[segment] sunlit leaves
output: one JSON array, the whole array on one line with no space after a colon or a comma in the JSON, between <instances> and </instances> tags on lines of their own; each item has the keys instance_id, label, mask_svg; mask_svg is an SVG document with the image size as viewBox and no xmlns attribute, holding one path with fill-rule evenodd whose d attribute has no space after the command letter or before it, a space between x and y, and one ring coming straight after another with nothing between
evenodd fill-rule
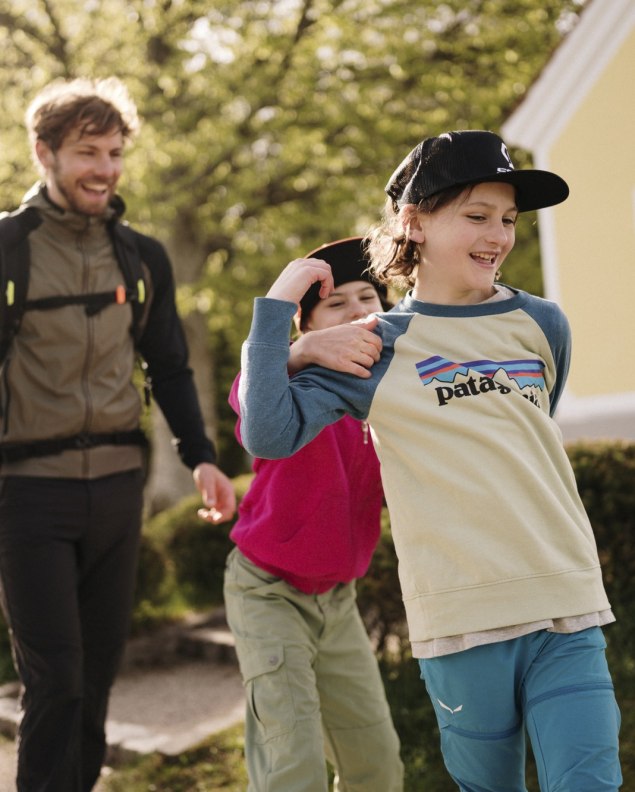
<instances>
[{"instance_id":1,"label":"sunlit leaves","mask_svg":"<svg viewBox=\"0 0 635 792\"><path fill-rule=\"evenodd\" d=\"M191 281L188 306L214 306L209 318L237 342L244 336L253 294L262 293L286 261L327 240L364 231L376 220L383 202L383 186L398 161L422 138L451 128L498 128L536 77L581 9L581 0L231 0L46 0L0 0L0 143L0 193L4 207L14 206L35 177L22 124L24 109L35 92L54 76L119 76L126 82L145 120L139 140L127 154L123 190L132 220L169 243L178 279ZM510 280L531 288L541 288L535 232L530 219L519 227ZM526 154L516 152L518 163L527 163Z\"/></svg>"}]
</instances>

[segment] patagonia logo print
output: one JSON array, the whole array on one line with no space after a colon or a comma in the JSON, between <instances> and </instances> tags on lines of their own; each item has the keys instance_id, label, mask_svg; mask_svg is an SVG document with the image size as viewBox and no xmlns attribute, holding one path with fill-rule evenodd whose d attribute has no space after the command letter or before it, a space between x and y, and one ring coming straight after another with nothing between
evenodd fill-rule
<instances>
[{"instance_id":1,"label":"patagonia logo print","mask_svg":"<svg viewBox=\"0 0 635 792\"><path fill-rule=\"evenodd\" d=\"M438 398L439 406L446 406L452 399L479 395L492 391L508 394L514 389L534 404L538 404L538 392L545 389L544 364L540 359L528 359L503 361L479 360L457 363L439 356L433 356L416 364L417 373L424 387L438 382L434 387Z\"/></svg>"}]
</instances>

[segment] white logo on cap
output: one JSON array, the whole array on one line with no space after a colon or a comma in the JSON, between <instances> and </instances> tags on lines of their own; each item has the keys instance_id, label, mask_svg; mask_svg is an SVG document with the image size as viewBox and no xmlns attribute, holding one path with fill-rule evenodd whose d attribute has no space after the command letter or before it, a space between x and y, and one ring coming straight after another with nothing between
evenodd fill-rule
<instances>
[{"instance_id":1,"label":"white logo on cap","mask_svg":"<svg viewBox=\"0 0 635 792\"><path fill-rule=\"evenodd\" d=\"M501 153L503 157L508 163L509 167L505 168L501 167L497 168L497 172L501 173L503 172L507 172L510 170L514 170L514 166L512 162L506 146L503 141L501 144Z\"/></svg>"}]
</instances>

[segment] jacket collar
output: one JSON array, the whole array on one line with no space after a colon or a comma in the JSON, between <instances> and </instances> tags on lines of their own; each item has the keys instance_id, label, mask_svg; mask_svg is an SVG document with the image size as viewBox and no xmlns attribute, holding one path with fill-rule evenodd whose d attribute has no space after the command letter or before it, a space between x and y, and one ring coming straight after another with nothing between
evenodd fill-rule
<instances>
[{"instance_id":1,"label":"jacket collar","mask_svg":"<svg viewBox=\"0 0 635 792\"><path fill-rule=\"evenodd\" d=\"M61 223L70 230L79 231L86 231L90 228L111 225L119 220L125 212L125 203L119 195L114 196L104 214L99 216L91 216L64 209L57 204L50 198L46 186L43 182L37 182L25 195L22 203L37 208L43 215Z\"/></svg>"}]
</instances>

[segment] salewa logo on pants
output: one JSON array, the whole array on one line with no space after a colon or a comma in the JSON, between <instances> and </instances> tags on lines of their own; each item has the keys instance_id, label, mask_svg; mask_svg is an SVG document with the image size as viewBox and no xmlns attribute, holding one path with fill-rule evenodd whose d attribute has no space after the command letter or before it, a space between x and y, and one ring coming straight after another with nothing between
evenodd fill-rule
<instances>
[{"instance_id":1,"label":"salewa logo on pants","mask_svg":"<svg viewBox=\"0 0 635 792\"><path fill-rule=\"evenodd\" d=\"M455 714L461 711L462 711L463 706L462 704L455 708L454 709L449 706L437 698L437 700L440 706L451 713L451 714Z\"/></svg>"}]
</instances>

